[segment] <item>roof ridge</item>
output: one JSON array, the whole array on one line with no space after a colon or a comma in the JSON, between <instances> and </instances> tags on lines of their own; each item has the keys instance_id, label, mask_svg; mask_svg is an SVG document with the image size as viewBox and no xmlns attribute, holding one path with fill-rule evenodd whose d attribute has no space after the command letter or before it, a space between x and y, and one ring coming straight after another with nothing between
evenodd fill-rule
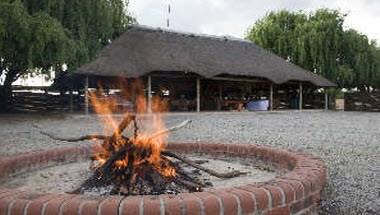
<instances>
[{"instance_id":1,"label":"roof ridge","mask_svg":"<svg viewBox=\"0 0 380 215\"><path fill-rule=\"evenodd\" d=\"M257 44L251 41L241 38L236 37L229 35L215 35L200 33L195 33L177 30L167 29L169 28L153 27L145 25L136 24L132 24L131 26L130 24L129 30L137 29L138 30L156 32L160 32L172 34L175 34L183 36L204 38L211 39L215 39L225 41L241 42L244 43L253 44L257 46Z\"/></svg>"}]
</instances>

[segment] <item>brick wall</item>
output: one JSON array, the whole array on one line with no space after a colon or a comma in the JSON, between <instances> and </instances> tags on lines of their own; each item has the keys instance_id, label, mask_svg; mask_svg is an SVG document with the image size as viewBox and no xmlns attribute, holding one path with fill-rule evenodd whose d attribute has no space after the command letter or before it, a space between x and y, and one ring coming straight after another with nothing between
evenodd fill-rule
<instances>
[{"instance_id":1,"label":"brick wall","mask_svg":"<svg viewBox=\"0 0 380 215\"><path fill-rule=\"evenodd\" d=\"M178 195L138 196L114 196L110 197L61 194L29 193L0 187L0 214L140 214L205 214L209 215L232 214L249 214L280 215L293 214L298 215L317 214L320 200L320 194L324 186L326 178L326 168L323 161L310 155L297 153L249 144L219 144L197 143L170 143L169 150L177 152L203 152L211 154L223 154L227 156L248 157L258 158L289 170L286 174L279 176L268 182L248 184L241 186L219 189L212 189L204 192L182 193ZM25 171L48 165L52 162L62 162L73 161L89 157L91 151L89 146L80 146L26 154L0 159L0 178L6 179L6 176L16 172Z\"/></svg>"}]
</instances>

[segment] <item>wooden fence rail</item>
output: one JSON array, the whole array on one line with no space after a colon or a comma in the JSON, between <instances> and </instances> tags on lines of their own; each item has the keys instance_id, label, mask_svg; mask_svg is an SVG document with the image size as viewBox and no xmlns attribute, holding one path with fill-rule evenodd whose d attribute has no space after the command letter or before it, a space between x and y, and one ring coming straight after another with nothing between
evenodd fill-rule
<instances>
[{"instance_id":1,"label":"wooden fence rail","mask_svg":"<svg viewBox=\"0 0 380 215\"><path fill-rule=\"evenodd\" d=\"M83 96L73 95L72 102L69 94L58 95L50 93L44 93L22 92L13 92L13 99L12 103L14 111L19 112L30 112L53 111L70 111L70 110L74 111L82 109L84 101Z\"/></svg>"},{"instance_id":2,"label":"wooden fence rail","mask_svg":"<svg viewBox=\"0 0 380 215\"><path fill-rule=\"evenodd\" d=\"M350 93L346 93L345 96L345 102L344 107L345 105L345 111L361 111L376 112L380 112L380 93L378 90L377 92L367 93L360 92Z\"/></svg>"}]
</instances>

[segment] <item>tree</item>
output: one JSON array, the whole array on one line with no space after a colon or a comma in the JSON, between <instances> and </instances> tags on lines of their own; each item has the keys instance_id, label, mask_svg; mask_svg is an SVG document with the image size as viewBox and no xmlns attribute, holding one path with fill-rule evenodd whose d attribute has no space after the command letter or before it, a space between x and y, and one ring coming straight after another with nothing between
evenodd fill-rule
<instances>
[{"instance_id":1,"label":"tree","mask_svg":"<svg viewBox=\"0 0 380 215\"><path fill-rule=\"evenodd\" d=\"M370 86L379 86L380 81L379 50L376 43L369 41L367 37L353 30L344 30L343 26L346 15L336 10L321 9L311 13L282 11L269 13L263 18L256 22L254 26L248 31L247 38L253 41L259 45L304 68L319 74L336 82L341 87L351 88L355 87L368 90Z\"/></svg>"},{"instance_id":2,"label":"tree","mask_svg":"<svg viewBox=\"0 0 380 215\"><path fill-rule=\"evenodd\" d=\"M69 66L73 69L82 64L94 58L98 51L113 40L122 34L127 29L128 25L135 22L135 19L128 14L127 9L129 2L124 0L47 0L42 1L38 0L22 0L29 13L33 14L37 12L44 11L59 21L62 25L64 27L69 30L76 41L77 52L73 59L68 62Z\"/></svg>"},{"instance_id":3,"label":"tree","mask_svg":"<svg viewBox=\"0 0 380 215\"><path fill-rule=\"evenodd\" d=\"M7 105L11 98L12 88L12 83L20 77L38 68L40 72L45 72L52 68L56 68L64 63L70 51L70 47L73 47L73 41L70 37L69 33L64 29L60 23L45 13L41 12L30 15L20 1L16 1L11 3L0 3L1 40L0 45L0 74L5 76L4 82L0 89L1 105L2 109L8 109Z\"/></svg>"},{"instance_id":4,"label":"tree","mask_svg":"<svg viewBox=\"0 0 380 215\"><path fill-rule=\"evenodd\" d=\"M129 24L135 21L126 11L128 3L121 0L46 0L42 1L38 0L0 0L0 76L5 74L5 80L0 87L0 109L4 110L10 108L7 104L11 101L12 89L12 83L20 77L27 74L34 72L46 73L52 70L60 72L63 64L67 65L70 72L80 65L94 58L97 52L102 48L124 32Z\"/></svg>"}]
</instances>

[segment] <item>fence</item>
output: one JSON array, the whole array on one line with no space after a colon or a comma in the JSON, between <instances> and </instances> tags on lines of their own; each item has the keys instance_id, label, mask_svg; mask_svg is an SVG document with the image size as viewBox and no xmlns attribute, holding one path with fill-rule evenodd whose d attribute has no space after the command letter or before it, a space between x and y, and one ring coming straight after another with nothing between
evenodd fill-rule
<instances>
[{"instance_id":1,"label":"fence","mask_svg":"<svg viewBox=\"0 0 380 215\"><path fill-rule=\"evenodd\" d=\"M12 100L13 110L17 112L41 112L46 111L50 112L61 111L68 111L72 110L73 111L83 109L84 97L76 94L72 95L68 94L62 94L52 92L42 91L35 92L29 91L14 91Z\"/></svg>"},{"instance_id":2,"label":"fence","mask_svg":"<svg viewBox=\"0 0 380 215\"><path fill-rule=\"evenodd\" d=\"M376 112L380 112L380 91L376 91L378 92L366 93L361 92L347 93L345 95L345 101L344 108L345 106L345 111L361 111Z\"/></svg>"}]
</instances>

